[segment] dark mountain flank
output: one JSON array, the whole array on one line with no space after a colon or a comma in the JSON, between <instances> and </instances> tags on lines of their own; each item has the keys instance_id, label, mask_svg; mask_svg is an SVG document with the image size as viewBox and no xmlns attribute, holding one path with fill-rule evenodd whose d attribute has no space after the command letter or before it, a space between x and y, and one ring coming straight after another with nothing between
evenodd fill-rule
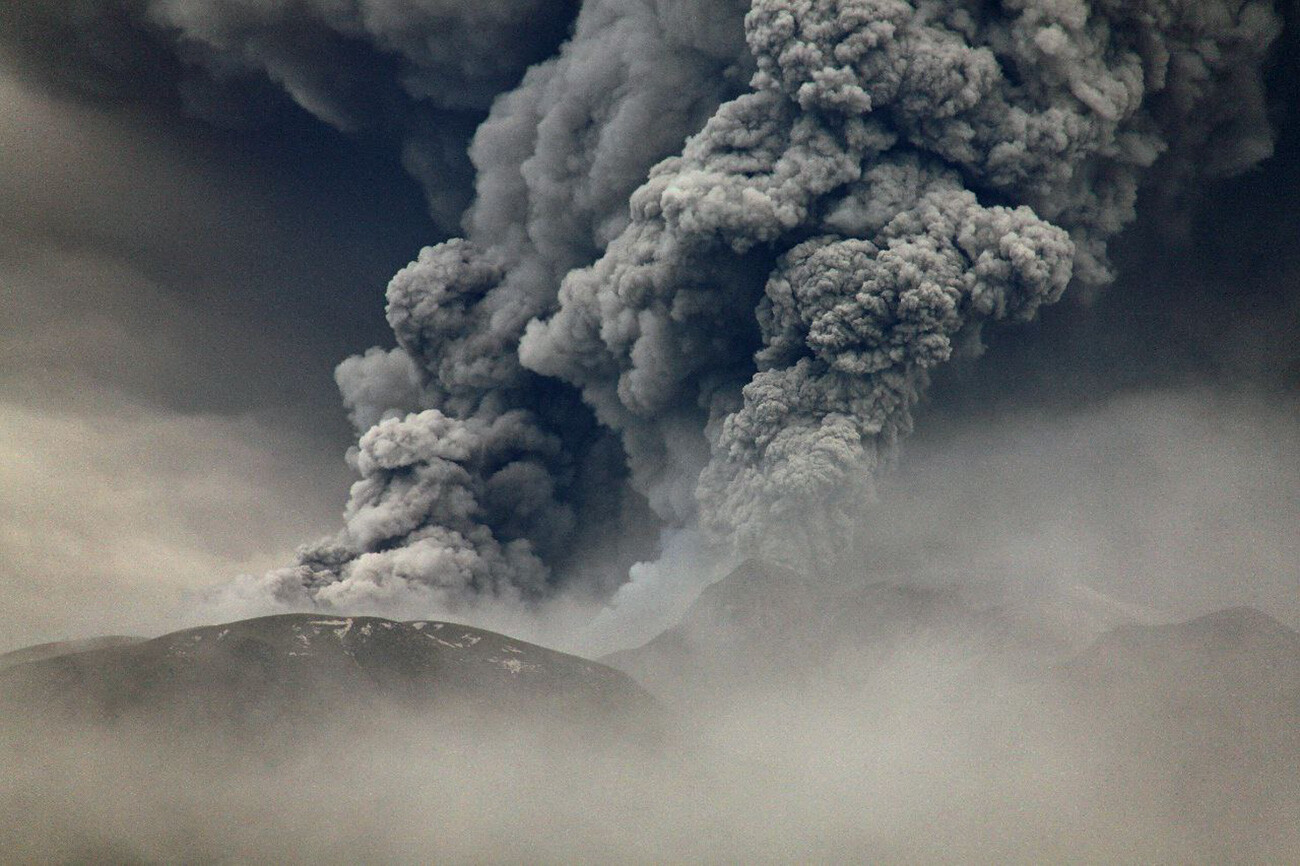
<instances>
[{"instance_id":1,"label":"dark mountain flank","mask_svg":"<svg viewBox=\"0 0 1300 866\"><path fill-rule=\"evenodd\" d=\"M146 641L32 661L0 671L0 700L14 711L35 717L101 721L129 719L204 721L264 729L280 721L291 727L325 717L339 718L385 708L504 714L543 707L592 715L644 707L649 699L627 676L600 664L476 628L444 622L397 622L375 617L329 617L295 613L185 630Z\"/></svg>"}]
</instances>

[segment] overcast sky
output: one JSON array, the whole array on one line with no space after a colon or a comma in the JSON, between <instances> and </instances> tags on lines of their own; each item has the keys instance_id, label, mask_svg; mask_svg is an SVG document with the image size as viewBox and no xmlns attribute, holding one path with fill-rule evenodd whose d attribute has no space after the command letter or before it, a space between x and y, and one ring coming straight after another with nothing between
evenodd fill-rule
<instances>
[{"instance_id":1,"label":"overcast sky","mask_svg":"<svg viewBox=\"0 0 1300 866\"><path fill-rule=\"evenodd\" d=\"M393 345L383 314L385 283L424 245L446 236L430 217L420 186L403 170L399 145L381 132L342 133L299 110L278 108L272 122L236 127L201 119L153 93L71 87L12 55L0 61L0 586L0 651L37 641L109 631L153 633L186 620L184 592L290 561L295 546L335 529L351 478L342 456L352 437L331 376L335 363L372 345ZM1075 298L1047 311L1039 323L996 333L981 364L944 372L921 419L910 465L918 490L961 463L964 494L1004 502L997 514L1026 519L1042 508L1074 509L1074 519L1026 531L1027 542L1050 535L1050 568L1101 547L1114 562L1094 582L1153 604L1153 574L1172 574L1188 610L1237 601L1255 603L1300 625L1300 475L1296 398L1300 385L1300 127L1290 110L1299 103L1293 28L1271 86L1281 138L1276 156L1251 174L1207 189L1186 215L1148 196L1137 224L1115 245L1122 278L1095 303ZM1067 498L1052 481L1062 474L1076 479Z\"/></svg>"},{"instance_id":2,"label":"overcast sky","mask_svg":"<svg viewBox=\"0 0 1300 866\"><path fill-rule=\"evenodd\" d=\"M283 563L296 545L333 529L351 481L342 456L352 437L331 376L334 365L348 354L391 339L382 315L386 280L426 241L437 238L418 189L403 172L392 148L345 137L305 117L268 130L223 131L149 104L107 105L42 90L7 69L0 72L0 459L0 615L0 648L99 628L153 630L174 613L178 590Z\"/></svg>"}]
</instances>

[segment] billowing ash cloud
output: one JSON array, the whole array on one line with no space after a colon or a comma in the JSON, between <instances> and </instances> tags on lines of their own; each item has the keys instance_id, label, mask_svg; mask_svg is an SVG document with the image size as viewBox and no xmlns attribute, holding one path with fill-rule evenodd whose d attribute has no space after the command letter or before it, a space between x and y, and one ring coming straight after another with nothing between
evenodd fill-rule
<instances>
[{"instance_id":1,"label":"billowing ash cloud","mask_svg":"<svg viewBox=\"0 0 1300 866\"><path fill-rule=\"evenodd\" d=\"M1280 26L1270 4L1256 0L1020 0L1002 3L883 0L753 0L588 0L567 43L497 100L471 143L477 194L460 238L427 249L388 286L388 313L399 347L351 359L339 368L340 388L362 436L351 460L359 473L339 536L302 552L300 564L241 587L288 602L341 605L461 604L485 594L532 600L579 573L593 586L639 551L632 541L589 555L595 542L645 524L646 508L669 527L699 526L723 548L789 550L792 538L826 556L871 486L872 473L906 432L930 371L959 352L976 353L985 322L1028 319L1074 284L1091 291L1110 280L1105 243L1133 218L1137 188L1145 176L1174 190L1200 172L1233 173L1271 152L1259 68Z\"/></svg>"}]
</instances>

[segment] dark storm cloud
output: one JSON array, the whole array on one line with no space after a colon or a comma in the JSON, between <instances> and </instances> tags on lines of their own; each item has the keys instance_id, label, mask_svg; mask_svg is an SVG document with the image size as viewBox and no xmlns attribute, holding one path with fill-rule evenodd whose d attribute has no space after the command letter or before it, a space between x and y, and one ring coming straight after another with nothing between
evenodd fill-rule
<instances>
[{"instance_id":1,"label":"dark storm cloud","mask_svg":"<svg viewBox=\"0 0 1300 866\"><path fill-rule=\"evenodd\" d=\"M280 115L289 102L340 131L379 130L399 141L405 166L424 186L431 212L444 228L453 228L469 196L470 171L464 147L496 94L514 85L528 66L548 55L563 36L575 8L574 0L493 0L468 4L450 0L416 3L395 0L211 2L204 0L96 0L73 4L21 4L0 25L0 39L31 75L81 93L178 103L192 114L220 124L256 125Z\"/></svg>"},{"instance_id":2,"label":"dark storm cloud","mask_svg":"<svg viewBox=\"0 0 1300 866\"><path fill-rule=\"evenodd\" d=\"M7 273L4 379L13 387L55 379L68 370L176 409L272 410L305 398L339 430L328 374L339 355L384 335L382 318L375 306L376 288L417 239L428 235L417 194L393 178L397 161L347 147L328 131L296 144L277 135L229 135L179 123L169 114L147 110L109 110L54 99L11 78L0 78L5 109L0 125L6 170L0 175L0 246ZM256 371L296 367L304 374L257 376ZM114 333L142 334L152 328L157 334L134 341L114 339ZM104 340L89 334L98 321ZM155 350L162 354L151 363L144 358ZM254 321L276 334L258 333Z\"/></svg>"}]
</instances>

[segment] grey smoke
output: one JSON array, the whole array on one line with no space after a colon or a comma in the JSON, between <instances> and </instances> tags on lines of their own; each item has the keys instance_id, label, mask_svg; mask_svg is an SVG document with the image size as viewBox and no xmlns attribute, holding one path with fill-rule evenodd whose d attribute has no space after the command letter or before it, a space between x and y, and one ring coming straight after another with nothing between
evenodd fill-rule
<instances>
[{"instance_id":1,"label":"grey smoke","mask_svg":"<svg viewBox=\"0 0 1300 866\"><path fill-rule=\"evenodd\" d=\"M257 73L321 119L348 130L397 101L408 166L423 177L444 222L458 213L463 136L490 105L468 148L475 192L460 237L425 249L388 287L388 318L399 346L346 360L336 375L361 441L349 457L358 474L339 534L302 549L297 565L238 583L230 593L264 603L391 609L465 606L484 598L536 601L562 585L602 595L618 584L630 563L651 554L659 527L700 529L717 549L828 559L873 489L873 475L907 433L932 371L956 355L976 356L986 323L1028 320L1072 286L1093 293L1113 278L1106 243L1133 219L1137 191L1146 181L1176 197L1198 178L1240 172L1272 152L1260 70L1281 23L1264 0L1171 0L984 3L880 0L587 0L551 57L565 3L142 3L100 3L171 46L189 92ZM347 62L359 45L372 62L355 76Z\"/></svg>"},{"instance_id":2,"label":"grey smoke","mask_svg":"<svg viewBox=\"0 0 1300 866\"><path fill-rule=\"evenodd\" d=\"M279 595L347 607L427 596L452 607L484 596L538 599L566 577L559 567L574 548L576 528L610 519L582 497L574 479L585 472L631 488L666 526L700 526L717 545L827 562L873 489L873 474L907 432L931 371L957 353L976 354L985 322L1029 319L1073 284L1092 291L1112 279L1105 242L1130 221L1144 175L1174 189L1197 171L1238 172L1271 152L1259 69L1281 25L1265 2L1038 3L992 9L987 4L757 1L743 19L734 5L588 2L558 56L529 70L519 88L499 99L472 144L479 194L465 221L466 236L426 250L389 285L389 320L409 366L394 353L371 352L340 367L340 381L358 426L385 418L364 434L353 461L359 473L342 534L268 580ZM751 73L748 92L731 93L740 71Z\"/></svg>"},{"instance_id":3,"label":"grey smoke","mask_svg":"<svg viewBox=\"0 0 1300 866\"><path fill-rule=\"evenodd\" d=\"M638 475L653 464L628 465L619 437L588 408L574 389L521 364L517 347L528 324L554 310L558 284L569 270L593 260L627 225L627 199L654 164L673 153L725 99L740 90L753 65L743 47L743 4L598 2L585 4L559 55L530 69L517 89L499 99L469 148L477 173L477 197L465 220L467 237L428 248L388 286L388 317L399 345L397 352L372 351L342 364L337 375L349 410L363 437L355 459L363 478L354 488L343 533L303 551L301 564L258 580L276 601L291 605L327 601L392 609L420 598L455 607L485 595L537 599L553 588L561 565L568 582L597 590L617 584L636 557L652 549L657 529L645 503L688 513L695 481L686 474L671 476L658 489ZM703 466L708 450L693 419L685 418L664 444ZM388 448L396 436L410 444L402 464L371 458L374 447ZM441 444L447 436L468 445L455 455ZM235 594L260 592L246 580ZM412 387L410 369L420 371L419 387ZM388 418L368 433L367 424Z\"/></svg>"},{"instance_id":4,"label":"grey smoke","mask_svg":"<svg viewBox=\"0 0 1300 866\"><path fill-rule=\"evenodd\" d=\"M532 325L520 351L528 366L575 383L607 422L623 430L631 461L652 460L661 416L696 406L713 448L699 488L704 524L748 546L798 514L814 534L829 527L822 505L835 496L851 512L879 457L906 431L929 368L949 357L955 340L987 319L1024 318L1059 296L1071 278L1090 286L1108 280L1104 241L1131 219L1139 176L1163 151L1212 138L1215 131L1195 130L1194 105L1223 101L1218 86L1241 83L1240 68L1256 68L1278 24L1262 4L1189 7L1121 4L1029 6L1005 17L984 17L952 4L758 2L746 20L747 39L758 66L753 92L722 107L677 158L661 164L631 200L633 222L595 265L565 278L556 315ZM755 373L737 397L734 377L738 311L753 309L757 286L752 273L729 265L784 247L757 307L763 336ZM1259 154L1268 146L1258 116L1246 117L1228 153ZM1263 104L1257 79L1236 105L1251 113ZM1023 203L1016 209L979 202L985 200Z\"/></svg>"}]
</instances>

